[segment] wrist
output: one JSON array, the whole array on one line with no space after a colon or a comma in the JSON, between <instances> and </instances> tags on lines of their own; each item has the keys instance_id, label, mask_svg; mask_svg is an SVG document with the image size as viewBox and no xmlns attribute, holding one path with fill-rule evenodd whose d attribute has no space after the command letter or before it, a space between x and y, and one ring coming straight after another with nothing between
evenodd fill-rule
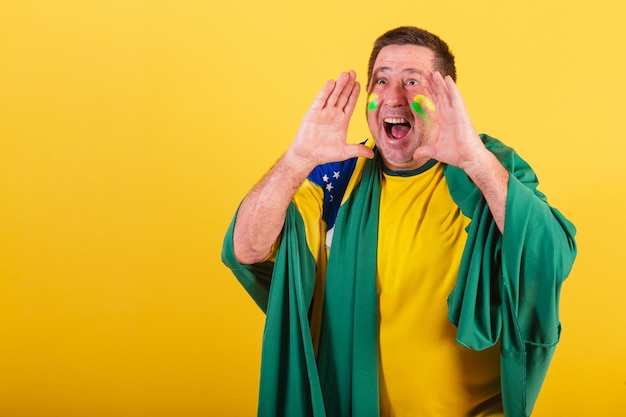
<instances>
[{"instance_id":1,"label":"wrist","mask_svg":"<svg viewBox=\"0 0 626 417\"><path fill-rule=\"evenodd\" d=\"M501 166L501 164L493 154L485 148L469 159L458 166L464 170L467 175L471 178L479 177L488 172L493 171L494 167Z\"/></svg>"},{"instance_id":2,"label":"wrist","mask_svg":"<svg viewBox=\"0 0 626 417\"><path fill-rule=\"evenodd\" d=\"M306 177L317 165L311 158L303 157L297 154L293 149L289 148L285 153L281 159L282 164L291 172Z\"/></svg>"}]
</instances>

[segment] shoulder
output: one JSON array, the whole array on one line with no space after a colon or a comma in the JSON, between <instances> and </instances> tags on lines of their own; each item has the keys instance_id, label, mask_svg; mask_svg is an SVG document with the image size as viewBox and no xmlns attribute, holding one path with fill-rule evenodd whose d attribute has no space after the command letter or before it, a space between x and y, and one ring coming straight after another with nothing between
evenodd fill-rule
<instances>
[{"instance_id":1,"label":"shoulder","mask_svg":"<svg viewBox=\"0 0 626 417\"><path fill-rule=\"evenodd\" d=\"M319 165L312 170L307 179L311 183L319 187L323 193L323 219L330 228L333 224L340 206L359 180L366 158L352 158L347 160ZM375 146L373 140L369 139L361 143L371 147Z\"/></svg>"}]
</instances>

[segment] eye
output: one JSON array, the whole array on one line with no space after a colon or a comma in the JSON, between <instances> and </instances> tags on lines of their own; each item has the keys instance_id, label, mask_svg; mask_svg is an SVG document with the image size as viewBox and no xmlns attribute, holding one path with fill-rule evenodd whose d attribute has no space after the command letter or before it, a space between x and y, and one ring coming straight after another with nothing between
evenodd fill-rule
<instances>
[{"instance_id":1,"label":"eye","mask_svg":"<svg viewBox=\"0 0 626 417\"><path fill-rule=\"evenodd\" d=\"M376 79L376 84L381 85L383 85L387 83L387 80L385 79L378 79L377 81Z\"/></svg>"},{"instance_id":2,"label":"eye","mask_svg":"<svg viewBox=\"0 0 626 417\"><path fill-rule=\"evenodd\" d=\"M409 86L415 86L419 85L419 82L418 81L414 79L411 79L406 82L406 84Z\"/></svg>"}]
</instances>

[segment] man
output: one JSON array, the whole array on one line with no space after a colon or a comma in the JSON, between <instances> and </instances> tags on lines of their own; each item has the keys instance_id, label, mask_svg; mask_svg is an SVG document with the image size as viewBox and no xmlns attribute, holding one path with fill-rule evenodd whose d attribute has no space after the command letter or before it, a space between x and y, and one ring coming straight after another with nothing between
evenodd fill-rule
<instances>
[{"instance_id":1,"label":"man","mask_svg":"<svg viewBox=\"0 0 626 417\"><path fill-rule=\"evenodd\" d=\"M281 159L243 200L225 239L223 259L267 316L264 335L258 415L313 416L530 416L560 333L558 305L561 284L570 271L575 257L574 226L548 204L530 167L511 150L496 139L476 133L456 86L454 57L442 39L420 28L402 27L387 32L376 41L369 61L367 119L373 138L361 144L346 144L346 133L360 90L354 71L346 72L323 87L303 120L295 139Z\"/></svg>"}]
</instances>

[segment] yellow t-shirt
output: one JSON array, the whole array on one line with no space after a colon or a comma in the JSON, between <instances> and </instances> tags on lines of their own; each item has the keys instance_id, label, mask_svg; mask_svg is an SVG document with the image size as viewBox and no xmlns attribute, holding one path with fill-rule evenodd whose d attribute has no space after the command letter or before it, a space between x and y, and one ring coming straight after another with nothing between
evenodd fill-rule
<instances>
[{"instance_id":1,"label":"yellow t-shirt","mask_svg":"<svg viewBox=\"0 0 626 417\"><path fill-rule=\"evenodd\" d=\"M451 198L441 164L437 163L420 172L416 171L407 176L400 176L389 173L383 174L379 226L377 288L379 296L380 352L380 387L381 417L422 416L438 417L501 416L499 350L497 346L481 352L471 351L456 343L456 328L448 320L447 298L454 286L466 238L465 228L469 222Z\"/></svg>"}]
</instances>

